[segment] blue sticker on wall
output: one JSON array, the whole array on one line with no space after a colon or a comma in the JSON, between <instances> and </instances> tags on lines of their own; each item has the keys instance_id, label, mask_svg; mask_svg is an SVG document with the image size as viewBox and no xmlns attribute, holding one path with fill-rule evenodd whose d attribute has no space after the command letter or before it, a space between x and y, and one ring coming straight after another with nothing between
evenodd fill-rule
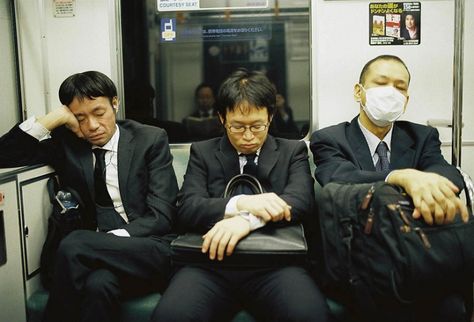
<instances>
[{"instance_id":1,"label":"blue sticker on wall","mask_svg":"<svg viewBox=\"0 0 474 322\"><path fill-rule=\"evenodd\" d=\"M161 40L167 42L175 42L176 40L176 22L175 18L165 18L161 19Z\"/></svg>"}]
</instances>

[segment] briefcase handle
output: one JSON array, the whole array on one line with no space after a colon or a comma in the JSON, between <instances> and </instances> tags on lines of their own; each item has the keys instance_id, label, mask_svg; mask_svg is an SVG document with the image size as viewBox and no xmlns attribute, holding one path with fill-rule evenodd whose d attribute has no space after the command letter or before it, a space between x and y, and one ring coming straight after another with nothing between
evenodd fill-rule
<instances>
[{"instance_id":1,"label":"briefcase handle","mask_svg":"<svg viewBox=\"0 0 474 322\"><path fill-rule=\"evenodd\" d=\"M251 175L243 173L244 174L239 174L231 178L227 184L224 193L223 197L226 198L232 196L236 188L240 185L244 184L249 186L254 194L260 194L264 192L262 186L257 178Z\"/></svg>"},{"instance_id":2,"label":"briefcase handle","mask_svg":"<svg viewBox=\"0 0 474 322\"><path fill-rule=\"evenodd\" d=\"M469 214L472 216L473 214L473 208L472 203L474 199L474 183L470 176L458 166L457 165L457 170L459 171L463 178L465 194L466 198L466 202Z\"/></svg>"}]
</instances>

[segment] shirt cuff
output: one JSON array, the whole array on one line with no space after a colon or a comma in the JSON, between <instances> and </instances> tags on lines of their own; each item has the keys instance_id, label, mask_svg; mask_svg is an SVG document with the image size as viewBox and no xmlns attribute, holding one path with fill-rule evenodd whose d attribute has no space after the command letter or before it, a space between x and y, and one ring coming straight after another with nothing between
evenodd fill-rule
<instances>
[{"instance_id":1,"label":"shirt cuff","mask_svg":"<svg viewBox=\"0 0 474 322\"><path fill-rule=\"evenodd\" d=\"M252 231L262 227L266 224L262 219L252 214L247 211L239 211L237 208L237 204L236 206L238 200L242 195L239 195L232 197L228 202L225 209L225 217L232 217L238 215L245 219L249 222L250 230Z\"/></svg>"},{"instance_id":2,"label":"shirt cuff","mask_svg":"<svg viewBox=\"0 0 474 322\"><path fill-rule=\"evenodd\" d=\"M245 211L241 211L239 214L242 218L246 219L249 223L250 232L251 231L253 231L262 227L266 225L266 223L260 218L250 213Z\"/></svg>"},{"instance_id":3,"label":"shirt cuff","mask_svg":"<svg viewBox=\"0 0 474 322\"><path fill-rule=\"evenodd\" d=\"M32 116L25 121L20 124L19 127L24 132L40 141L51 138L50 137L50 131L47 129L42 125L36 121L36 117Z\"/></svg>"},{"instance_id":4,"label":"shirt cuff","mask_svg":"<svg viewBox=\"0 0 474 322\"><path fill-rule=\"evenodd\" d=\"M232 217L239 214L239 212L237 208L237 202L240 197L244 195L236 195L231 198L226 205L225 212L225 216L228 217Z\"/></svg>"},{"instance_id":5,"label":"shirt cuff","mask_svg":"<svg viewBox=\"0 0 474 322\"><path fill-rule=\"evenodd\" d=\"M106 233L110 233L120 237L130 237L130 235L127 230L123 229L116 229L114 230L109 231Z\"/></svg>"}]
</instances>

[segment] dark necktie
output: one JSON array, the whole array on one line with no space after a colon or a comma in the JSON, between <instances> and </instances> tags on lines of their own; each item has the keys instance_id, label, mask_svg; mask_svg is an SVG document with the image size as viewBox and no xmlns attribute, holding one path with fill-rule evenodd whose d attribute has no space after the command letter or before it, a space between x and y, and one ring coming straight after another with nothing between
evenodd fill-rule
<instances>
[{"instance_id":1,"label":"dark necktie","mask_svg":"<svg viewBox=\"0 0 474 322\"><path fill-rule=\"evenodd\" d=\"M389 170L389 162L387 154L388 148L385 142L381 141L378 145L376 149L376 151L377 155L378 153L379 159L376 164L376 171L380 172L384 171Z\"/></svg>"},{"instance_id":2,"label":"dark necktie","mask_svg":"<svg viewBox=\"0 0 474 322\"><path fill-rule=\"evenodd\" d=\"M244 157L245 155L247 161L243 169L243 173L248 174L255 176L257 175L257 164L255 163L255 159L257 155L255 153L253 154L244 154Z\"/></svg>"},{"instance_id":3,"label":"dark necktie","mask_svg":"<svg viewBox=\"0 0 474 322\"><path fill-rule=\"evenodd\" d=\"M106 150L100 148L92 149L96 159L94 173L95 192L95 196L96 204L103 207L109 207L114 205L109 194L107 190L105 179L106 166L105 163L105 156Z\"/></svg>"},{"instance_id":4,"label":"dark necktie","mask_svg":"<svg viewBox=\"0 0 474 322\"><path fill-rule=\"evenodd\" d=\"M257 165L255 162L256 154L240 154L240 156L245 156L247 161L243 168L243 172L244 174L248 174L256 177L257 173ZM255 193L249 186L245 184L240 184L237 188L234 195L244 194L249 195L251 195Z\"/></svg>"}]
</instances>

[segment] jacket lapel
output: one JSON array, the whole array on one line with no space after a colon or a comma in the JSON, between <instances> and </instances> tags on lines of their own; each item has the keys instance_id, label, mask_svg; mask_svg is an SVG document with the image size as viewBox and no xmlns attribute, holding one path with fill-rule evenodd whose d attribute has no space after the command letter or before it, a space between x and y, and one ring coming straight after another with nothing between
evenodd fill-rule
<instances>
[{"instance_id":1,"label":"jacket lapel","mask_svg":"<svg viewBox=\"0 0 474 322\"><path fill-rule=\"evenodd\" d=\"M352 149L354 154L353 158L354 162L358 163L360 169L368 171L375 171L372 157L366 140L359 126L358 121L358 116L351 121L348 127L346 136L350 146Z\"/></svg>"},{"instance_id":2,"label":"jacket lapel","mask_svg":"<svg viewBox=\"0 0 474 322\"><path fill-rule=\"evenodd\" d=\"M126 196L128 177L130 172L129 170L131 166L131 160L133 159L134 149L134 144L130 143L133 141L133 135L128 130L123 127L119 125L120 129L120 133L118 145L118 152L117 156L118 168L118 174L120 194L122 199L123 203L126 204L127 194Z\"/></svg>"},{"instance_id":3,"label":"jacket lapel","mask_svg":"<svg viewBox=\"0 0 474 322\"><path fill-rule=\"evenodd\" d=\"M279 158L280 151L278 150L278 146L275 139L269 134L266 140L261 149L258 159L258 178L268 178L271 171L274 167L276 163Z\"/></svg>"},{"instance_id":4,"label":"jacket lapel","mask_svg":"<svg viewBox=\"0 0 474 322\"><path fill-rule=\"evenodd\" d=\"M70 150L69 154L70 153L77 156L80 164L80 168L85 179L88 189L89 194L92 199L95 193L94 183L93 164L92 152L90 144L84 140L80 140L70 145L66 145L65 148Z\"/></svg>"},{"instance_id":5,"label":"jacket lapel","mask_svg":"<svg viewBox=\"0 0 474 322\"><path fill-rule=\"evenodd\" d=\"M392 135L391 146L390 168L393 169L410 168L415 166L414 160L416 152L415 141L401 128L400 128L395 121Z\"/></svg>"},{"instance_id":6,"label":"jacket lapel","mask_svg":"<svg viewBox=\"0 0 474 322\"><path fill-rule=\"evenodd\" d=\"M229 141L225 134L220 140L219 149L215 153L216 157L219 161L221 165L224 175L226 183L234 176L240 173L239 159L236 151Z\"/></svg>"}]
</instances>

